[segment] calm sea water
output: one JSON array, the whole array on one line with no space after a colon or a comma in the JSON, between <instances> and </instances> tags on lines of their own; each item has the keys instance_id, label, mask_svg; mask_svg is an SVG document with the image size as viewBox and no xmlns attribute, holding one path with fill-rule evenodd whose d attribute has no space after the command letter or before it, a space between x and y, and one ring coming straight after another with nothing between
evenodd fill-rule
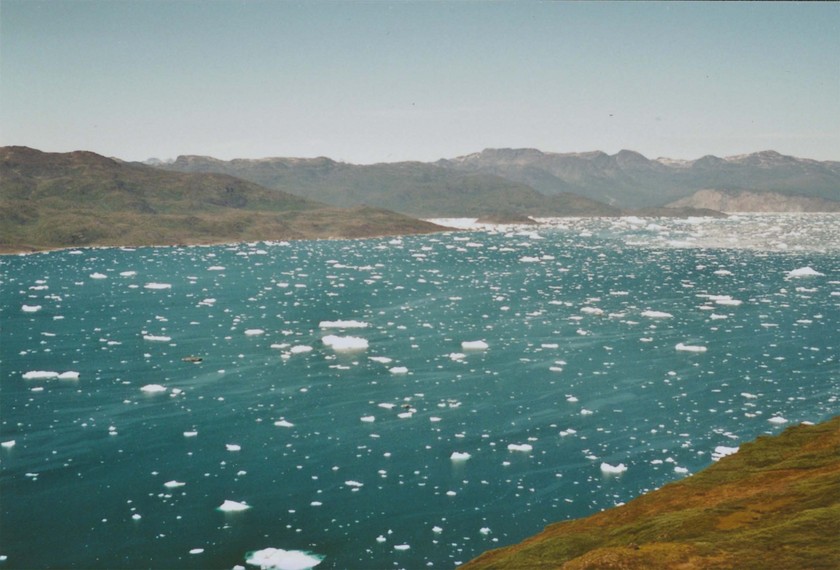
<instances>
[{"instance_id":1,"label":"calm sea water","mask_svg":"<svg viewBox=\"0 0 840 570\"><path fill-rule=\"evenodd\" d=\"M707 467L717 446L730 447L799 422L826 420L840 410L840 216L744 216L723 220L565 220L546 227L367 240L245 244L226 246L65 251L1 258L0 537L0 568L248 568L247 553L269 548L308 552L321 568L451 568L486 550L520 540L552 522L594 513ZM227 500L250 507L240 511L218 510Z\"/></svg>"}]
</instances>

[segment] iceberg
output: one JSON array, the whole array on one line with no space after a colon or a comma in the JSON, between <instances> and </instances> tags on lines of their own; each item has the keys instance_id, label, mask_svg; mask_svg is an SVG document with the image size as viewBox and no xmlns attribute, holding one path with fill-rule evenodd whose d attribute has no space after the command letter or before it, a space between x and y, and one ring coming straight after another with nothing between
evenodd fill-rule
<instances>
[{"instance_id":1,"label":"iceberg","mask_svg":"<svg viewBox=\"0 0 840 570\"><path fill-rule=\"evenodd\" d=\"M678 351L682 351L699 353L706 352L707 350L706 346L688 345L683 343L679 343L674 347Z\"/></svg>"},{"instance_id":2,"label":"iceberg","mask_svg":"<svg viewBox=\"0 0 840 570\"><path fill-rule=\"evenodd\" d=\"M533 449L532 445L528 444L509 444L506 448L510 451L525 452L529 452Z\"/></svg>"},{"instance_id":3,"label":"iceberg","mask_svg":"<svg viewBox=\"0 0 840 570\"><path fill-rule=\"evenodd\" d=\"M225 500L221 506L217 507L217 510L224 512L238 512L246 510L252 508L245 503L229 500Z\"/></svg>"},{"instance_id":4,"label":"iceberg","mask_svg":"<svg viewBox=\"0 0 840 570\"><path fill-rule=\"evenodd\" d=\"M51 379L59 377L59 373L52 371L30 371L23 374L23 379Z\"/></svg>"},{"instance_id":5,"label":"iceberg","mask_svg":"<svg viewBox=\"0 0 840 570\"><path fill-rule=\"evenodd\" d=\"M713 461L718 461L722 458L726 456L731 455L739 451L739 447L716 446L711 456Z\"/></svg>"},{"instance_id":6,"label":"iceberg","mask_svg":"<svg viewBox=\"0 0 840 570\"><path fill-rule=\"evenodd\" d=\"M472 457L469 453L463 452L453 452L450 457L451 460L455 462L463 462L468 460Z\"/></svg>"},{"instance_id":7,"label":"iceberg","mask_svg":"<svg viewBox=\"0 0 840 570\"><path fill-rule=\"evenodd\" d=\"M340 329L361 328L366 328L370 325L366 322L352 320L340 320L336 321L323 321L319 323L319 328L326 329L336 328Z\"/></svg>"},{"instance_id":8,"label":"iceberg","mask_svg":"<svg viewBox=\"0 0 840 570\"><path fill-rule=\"evenodd\" d=\"M600 466L602 473L607 474L619 474L623 473L627 471L627 467L622 463L615 466L605 462L602 462Z\"/></svg>"},{"instance_id":9,"label":"iceberg","mask_svg":"<svg viewBox=\"0 0 840 570\"><path fill-rule=\"evenodd\" d=\"M334 335L328 335L321 340L327 346L338 352L347 351L353 351L364 350L368 348L368 342L366 339L358 337L350 336L343 337Z\"/></svg>"},{"instance_id":10,"label":"iceberg","mask_svg":"<svg viewBox=\"0 0 840 570\"><path fill-rule=\"evenodd\" d=\"M462 349L467 350L485 350L489 348L489 346L486 342L482 340L476 341L464 341L461 343Z\"/></svg>"},{"instance_id":11,"label":"iceberg","mask_svg":"<svg viewBox=\"0 0 840 570\"><path fill-rule=\"evenodd\" d=\"M670 313L660 311L650 310L646 310L641 313L642 316L650 318L671 318L674 316Z\"/></svg>"},{"instance_id":12,"label":"iceberg","mask_svg":"<svg viewBox=\"0 0 840 570\"><path fill-rule=\"evenodd\" d=\"M141 391L148 393L158 393L167 391L167 388L159 384L149 384L142 387Z\"/></svg>"},{"instance_id":13,"label":"iceberg","mask_svg":"<svg viewBox=\"0 0 840 570\"><path fill-rule=\"evenodd\" d=\"M824 276L825 274L817 271L810 267L806 266L792 270L787 273L787 277L790 278L812 277L819 276Z\"/></svg>"}]
</instances>

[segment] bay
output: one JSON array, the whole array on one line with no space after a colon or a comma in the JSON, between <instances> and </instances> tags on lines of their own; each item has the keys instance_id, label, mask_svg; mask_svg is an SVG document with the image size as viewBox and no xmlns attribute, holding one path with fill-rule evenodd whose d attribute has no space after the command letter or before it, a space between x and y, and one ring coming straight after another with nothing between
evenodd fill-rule
<instances>
[{"instance_id":1,"label":"bay","mask_svg":"<svg viewBox=\"0 0 840 570\"><path fill-rule=\"evenodd\" d=\"M186 247L86 249L1 258L0 322L0 554L8 568L229 568L247 565L248 553L267 548L306 551L324 558L317 568L452 568L487 549L522 540L550 523L606 509L708 466L717 447L731 447L802 421L818 422L839 413L840 216L763 215L701 220L586 219L554 221L546 226L486 229L415 237ZM217 509L227 500L251 507L237 512Z\"/></svg>"}]
</instances>

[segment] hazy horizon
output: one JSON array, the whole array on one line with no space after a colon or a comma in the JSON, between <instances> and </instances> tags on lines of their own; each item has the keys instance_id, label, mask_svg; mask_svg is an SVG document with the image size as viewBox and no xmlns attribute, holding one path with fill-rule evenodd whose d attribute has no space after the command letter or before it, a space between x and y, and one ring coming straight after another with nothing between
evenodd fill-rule
<instances>
[{"instance_id":1,"label":"hazy horizon","mask_svg":"<svg viewBox=\"0 0 840 570\"><path fill-rule=\"evenodd\" d=\"M1 0L0 7L0 144L29 146L53 153L84 149L133 162L189 154L219 158L324 157L356 164L435 160L475 153L487 148L533 148L556 153L633 150L649 158L695 159L710 154L723 157L768 150L815 160L840 160L840 3L780 3L344 2L42 1Z\"/></svg>"}]
</instances>

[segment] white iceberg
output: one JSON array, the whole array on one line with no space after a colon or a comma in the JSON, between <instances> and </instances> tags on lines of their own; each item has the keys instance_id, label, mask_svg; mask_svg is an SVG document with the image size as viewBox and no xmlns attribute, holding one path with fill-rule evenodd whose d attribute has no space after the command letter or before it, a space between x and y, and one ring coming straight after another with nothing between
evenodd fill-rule
<instances>
[{"instance_id":1,"label":"white iceberg","mask_svg":"<svg viewBox=\"0 0 840 570\"><path fill-rule=\"evenodd\" d=\"M462 349L467 350L485 350L489 348L488 344L482 340L478 340L476 341L464 341L461 343Z\"/></svg>"},{"instance_id":2,"label":"white iceberg","mask_svg":"<svg viewBox=\"0 0 840 570\"><path fill-rule=\"evenodd\" d=\"M811 277L818 276L824 276L824 274L806 266L792 270L787 273L787 277L790 278Z\"/></svg>"},{"instance_id":3,"label":"white iceberg","mask_svg":"<svg viewBox=\"0 0 840 570\"><path fill-rule=\"evenodd\" d=\"M322 342L327 346L338 352L366 350L368 348L369 344L367 340L363 338L351 336L341 337L343 336L330 335L323 337Z\"/></svg>"},{"instance_id":4,"label":"white iceberg","mask_svg":"<svg viewBox=\"0 0 840 570\"><path fill-rule=\"evenodd\" d=\"M683 343L679 343L674 347L678 351L682 351L699 353L706 352L707 348L704 346L692 345L688 345Z\"/></svg>"},{"instance_id":5,"label":"white iceberg","mask_svg":"<svg viewBox=\"0 0 840 570\"><path fill-rule=\"evenodd\" d=\"M59 373L52 371L30 371L23 374L23 379L51 379L59 377Z\"/></svg>"},{"instance_id":6,"label":"white iceberg","mask_svg":"<svg viewBox=\"0 0 840 570\"><path fill-rule=\"evenodd\" d=\"M171 341L171 337L162 335L143 335L144 340L155 342L167 342Z\"/></svg>"},{"instance_id":7,"label":"white iceberg","mask_svg":"<svg viewBox=\"0 0 840 570\"><path fill-rule=\"evenodd\" d=\"M469 453L465 452L453 452L450 457L451 460L455 462L463 462L468 460L472 457Z\"/></svg>"},{"instance_id":8,"label":"white iceberg","mask_svg":"<svg viewBox=\"0 0 840 570\"><path fill-rule=\"evenodd\" d=\"M671 313L659 311L651 310L646 310L641 313L642 316L649 318L672 318L673 316Z\"/></svg>"},{"instance_id":9,"label":"white iceberg","mask_svg":"<svg viewBox=\"0 0 840 570\"><path fill-rule=\"evenodd\" d=\"M266 332L262 329L248 329L243 332L247 336L255 336L264 334Z\"/></svg>"},{"instance_id":10,"label":"white iceberg","mask_svg":"<svg viewBox=\"0 0 840 570\"><path fill-rule=\"evenodd\" d=\"M400 374L407 374L408 372L408 368L403 366L399 366L397 367L393 367L389 369L389 372L393 374L399 375Z\"/></svg>"},{"instance_id":11,"label":"white iceberg","mask_svg":"<svg viewBox=\"0 0 840 570\"><path fill-rule=\"evenodd\" d=\"M627 471L627 467L622 463L615 466L605 462L602 462L600 466L602 473L607 474L619 474L623 473Z\"/></svg>"},{"instance_id":12,"label":"white iceberg","mask_svg":"<svg viewBox=\"0 0 840 570\"><path fill-rule=\"evenodd\" d=\"M254 566L258 566L263 570L306 570L309 568L313 568L319 564L324 560L324 556L303 550L284 550L281 548L264 548L264 549L249 553L245 555L245 562Z\"/></svg>"},{"instance_id":13,"label":"white iceberg","mask_svg":"<svg viewBox=\"0 0 840 570\"><path fill-rule=\"evenodd\" d=\"M221 506L217 507L217 510L224 512L238 512L246 510L251 508L251 506L246 504L246 503L229 500L225 500Z\"/></svg>"},{"instance_id":14,"label":"white iceberg","mask_svg":"<svg viewBox=\"0 0 840 570\"><path fill-rule=\"evenodd\" d=\"M157 283L151 282L153 283L148 283L143 286L146 289L156 290L169 289L173 286L167 283Z\"/></svg>"},{"instance_id":15,"label":"white iceberg","mask_svg":"<svg viewBox=\"0 0 840 570\"><path fill-rule=\"evenodd\" d=\"M338 328L339 329L362 328L366 328L370 325L366 322L354 320L340 320L336 321L323 321L319 323L319 328L324 329Z\"/></svg>"},{"instance_id":16,"label":"white iceberg","mask_svg":"<svg viewBox=\"0 0 840 570\"><path fill-rule=\"evenodd\" d=\"M509 451L524 452L529 452L533 449L532 445L528 444L510 444L506 447Z\"/></svg>"},{"instance_id":17,"label":"white iceberg","mask_svg":"<svg viewBox=\"0 0 840 570\"><path fill-rule=\"evenodd\" d=\"M726 456L731 455L739 451L739 447L716 446L711 456L713 461L718 461L722 458Z\"/></svg>"},{"instance_id":18,"label":"white iceberg","mask_svg":"<svg viewBox=\"0 0 840 570\"><path fill-rule=\"evenodd\" d=\"M23 304L21 308L23 312L36 312L42 309L42 305L27 305Z\"/></svg>"},{"instance_id":19,"label":"white iceberg","mask_svg":"<svg viewBox=\"0 0 840 570\"><path fill-rule=\"evenodd\" d=\"M159 384L149 384L142 387L141 391L148 393L158 393L167 391L166 387Z\"/></svg>"}]
</instances>

